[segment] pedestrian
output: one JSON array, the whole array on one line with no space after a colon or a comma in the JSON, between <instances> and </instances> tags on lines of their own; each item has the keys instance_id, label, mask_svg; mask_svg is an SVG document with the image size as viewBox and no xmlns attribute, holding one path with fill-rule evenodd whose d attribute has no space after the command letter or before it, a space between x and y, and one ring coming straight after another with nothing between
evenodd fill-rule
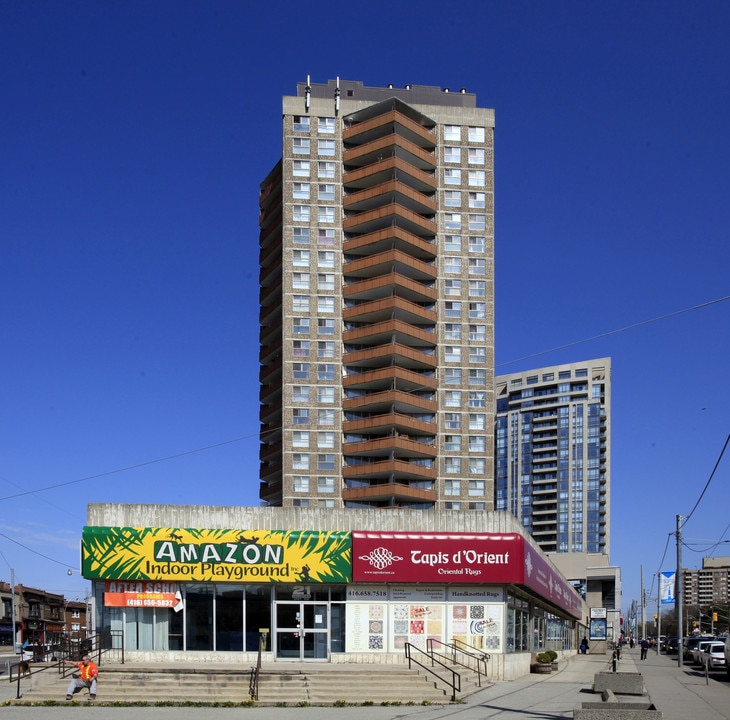
<instances>
[{"instance_id":1,"label":"pedestrian","mask_svg":"<svg viewBox=\"0 0 730 720\"><path fill-rule=\"evenodd\" d=\"M641 642L640 647L641 647L640 660L646 660L648 651L650 645L648 640L645 637Z\"/></svg>"},{"instance_id":2,"label":"pedestrian","mask_svg":"<svg viewBox=\"0 0 730 720\"><path fill-rule=\"evenodd\" d=\"M629 642L630 649L633 649L635 645L634 639L633 636L631 636Z\"/></svg>"},{"instance_id":3,"label":"pedestrian","mask_svg":"<svg viewBox=\"0 0 730 720\"><path fill-rule=\"evenodd\" d=\"M585 635L580 644L580 653L582 654L586 654L588 649L588 641Z\"/></svg>"},{"instance_id":4,"label":"pedestrian","mask_svg":"<svg viewBox=\"0 0 730 720\"><path fill-rule=\"evenodd\" d=\"M82 661L75 664L79 671L79 677L74 677L71 681L67 689L66 700L71 700L74 694L84 688L89 688L89 696L90 700L95 700L96 696L98 673L98 668L96 664L92 662L88 654L86 654L82 657Z\"/></svg>"}]
</instances>

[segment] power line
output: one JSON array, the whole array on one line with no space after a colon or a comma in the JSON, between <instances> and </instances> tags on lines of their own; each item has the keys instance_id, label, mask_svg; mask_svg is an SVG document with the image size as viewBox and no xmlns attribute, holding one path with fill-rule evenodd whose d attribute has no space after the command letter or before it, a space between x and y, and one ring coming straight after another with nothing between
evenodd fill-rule
<instances>
[{"instance_id":1,"label":"power line","mask_svg":"<svg viewBox=\"0 0 730 720\"><path fill-rule=\"evenodd\" d=\"M57 560L37 551L12 538L1 532L0 531L0 536L17 545L32 553L41 557L45 559L68 568L70 567L68 563L66 563Z\"/></svg>"},{"instance_id":2,"label":"power line","mask_svg":"<svg viewBox=\"0 0 730 720\"><path fill-rule=\"evenodd\" d=\"M727 447L730 442L730 432L726 439L722 449L713 469L699 497L691 511L684 519L682 526L683 528L694 513L708 488L721 461Z\"/></svg>"},{"instance_id":3,"label":"power line","mask_svg":"<svg viewBox=\"0 0 730 720\"><path fill-rule=\"evenodd\" d=\"M725 296L713 300L649 319L645 320L620 328L612 330L587 338L564 344L553 348L528 355L509 361L495 365L495 368L512 364L554 352L620 333L632 329L692 311L704 308L730 299L730 296Z\"/></svg>"},{"instance_id":4,"label":"power line","mask_svg":"<svg viewBox=\"0 0 730 720\"><path fill-rule=\"evenodd\" d=\"M120 473L198 453L213 449L259 436L258 433L240 437L199 448L182 452L168 456L151 460L105 472L68 481L26 491L3 497L0 497L0 501L12 499L71 485Z\"/></svg>"},{"instance_id":5,"label":"power line","mask_svg":"<svg viewBox=\"0 0 730 720\"><path fill-rule=\"evenodd\" d=\"M202 452L253 438L260 438L264 433L258 432L229 440L163 457L73 480L6 496L0 497L0 501L8 500L96 479L159 463ZM729 295L659 316L587 338L569 343L496 365L495 368L500 367L543 355L612 335L695 310L701 309L730 299ZM414 388L408 392L412 393L431 389L425 386L421 388ZM272 428L269 432L274 432L284 428Z\"/></svg>"}]
</instances>

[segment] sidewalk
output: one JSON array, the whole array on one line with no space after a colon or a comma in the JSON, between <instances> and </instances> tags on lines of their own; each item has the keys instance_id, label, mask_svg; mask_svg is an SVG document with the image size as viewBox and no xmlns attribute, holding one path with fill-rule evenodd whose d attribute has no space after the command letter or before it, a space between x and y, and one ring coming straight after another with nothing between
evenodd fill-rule
<instances>
[{"instance_id":1,"label":"sidewalk","mask_svg":"<svg viewBox=\"0 0 730 720\"><path fill-rule=\"evenodd\" d=\"M583 702L595 701L599 698L591 691L595 673L611 669L611 655L575 655L561 664L558 672L547 675L528 675L511 682L500 681L468 697L460 704L420 706L394 706L223 708L199 707L103 707L104 720L128 720L130 714L154 720L210 720L212 715L217 720L341 720L467 720L554 720L573 717L573 710ZM621 672L641 672L650 699L663 714L663 720L730 720L730 684L724 672L711 674L708 683L703 673L691 666L678 667L676 655L664 656L650 649L647 661L640 661L639 649L624 648L617 669ZM85 713L82 707L62 707L27 707L5 706L0 709L2 720L75 720ZM0 702L12 696L6 679L0 692Z\"/></svg>"},{"instance_id":2,"label":"sidewalk","mask_svg":"<svg viewBox=\"0 0 730 720\"><path fill-rule=\"evenodd\" d=\"M632 662L635 669L643 675L645 687L653 702L663 713L663 720L684 720L691 718L698 720L727 720L730 716L730 683L725 672L712 672L707 679L704 672L694 665L685 665L679 669L677 655L657 655L656 650L650 650L646 661L641 662L638 647L625 655L628 662Z\"/></svg>"}]
</instances>

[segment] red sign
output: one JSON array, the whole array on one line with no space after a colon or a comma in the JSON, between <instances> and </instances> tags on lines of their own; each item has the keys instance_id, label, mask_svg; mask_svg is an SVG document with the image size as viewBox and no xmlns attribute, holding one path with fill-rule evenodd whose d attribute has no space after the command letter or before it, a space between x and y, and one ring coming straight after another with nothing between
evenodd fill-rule
<instances>
[{"instance_id":1,"label":"red sign","mask_svg":"<svg viewBox=\"0 0 730 720\"><path fill-rule=\"evenodd\" d=\"M542 557L538 552L527 543L525 543L524 566L524 577L522 584L534 591L541 597L566 611L575 618L582 618L582 599L573 587L555 570Z\"/></svg>"},{"instance_id":2,"label":"red sign","mask_svg":"<svg viewBox=\"0 0 730 720\"><path fill-rule=\"evenodd\" d=\"M173 608L179 602L174 594L152 593L104 593L104 605L107 607L146 607Z\"/></svg>"},{"instance_id":3,"label":"red sign","mask_svg":"<svg viewBox=\"0 0 730 720\"><path fill-rule=\"evenodd\" d=\"M580 598L573 588L518 534L478 533L413 533L352 531L352 550L353 582L366 583L398 582L402 583L483 584L509 584L522 585L535 591L542 597L576 617L582 617Z\"/></svg>"},{"instance_id":4,"label":"red sign","mask_svg":"<svg viewBox=\"0 0 730 720\"><path fill-rule=\"evenodd\" d=\"M523 565L523 537L516 534L412 533L362 532L352 531L353 582L385 582L472 583L487 584L518 583L522 581Z\"/></svg>"},{"instance_id":5,"label":"red sign","mask_svg":"<svg viewBox=\"0 0 730 720\"><path fill-rule=\"evenodd\" d=\"M178 593L179 587L177 583L159 582L124 581L107 581L105 584L104 605L108 607L146 607L173 608L179 603Z\"/></svg>"}]
</instances>

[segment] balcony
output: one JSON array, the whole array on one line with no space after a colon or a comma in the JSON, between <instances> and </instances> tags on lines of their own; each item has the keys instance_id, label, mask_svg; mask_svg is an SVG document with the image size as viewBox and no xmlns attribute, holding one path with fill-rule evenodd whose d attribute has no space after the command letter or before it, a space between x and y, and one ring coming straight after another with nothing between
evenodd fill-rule
<instances>
[{"instance_id":1,"label":"balcony","mask_svg":"<svg viewBox=\"0 0 730 720\"><path fill-rule=\"evenodd\" d=\"M343 312L343 318L345 322L354 321L365 323L374 323L392 318L417 326L435 326L438 317L436 311L432 309L432 304L423 305L395 295L391 295L375 300L366 300L346 307Z\"/></svg>"},{"instance_id":2,"label":"balcony","mask_svg":"<svg viewBox=\"0 0 730 720\"><path fill-rule=\"evenodd\" d=\"M386 453L391 452L400 457L425 458L435 459L437 455L437 450L434 442L426 443L413 440L408 436L397 434L357 442L343 443L342 448L343 456L362 457L379 457Z\"/></svg>"},{"instance_id":3,"label":"balcony","mask_svg":"<svg viewBox=\"0 0 730 720\"><path fill-rule=\"evenodd\" d=\"M377 346L395 343L415 348L434 348L437 344L437 337L434 329L424 329L399 320L388 320L378 323L370 324L347 330L343 333L342 339L346 345Z\"/></svg>"},{"instance_id":4,"label":"balcony","mask_svg":"<svg viewBox=\"0 0 730 720\"><path fill-rule=\"evenodd\" d=\"M365 301L372 301L395 295L415 303L435 303L437 299L437 291L435 287L429 287L396 272L391 272L389 274L350 283L343 288L343 297L348 301L358 300Z\"/></svg>"},{"instance_id":5,"label":"balcony","mask_svg":"<svg viewBox=\"0 0 730 720\"><path fill-rule=\"evenodd\" d=\"M410 486L406 484L394 482L390 483L343 489L342 494L344 501L375 501L392 504L396 506L401 502L419 501L436 503L437 497L436 490L429 490Z\"/></svg>"},{"instance_id":6,"label":"balcony","mask_svg":"<svg viewBox=\"0 0 730 720\"><path fill-rule=\"evenodd\" d=\"M348 367L379 368L389 365L407 368L415 371L424 370L435 370L438 364L435 353L412 348L398 343L384 345L347 352L342 357L343 364Z\"/></svg>"},{"instance_id":7,"label":"balcony","mask_svg":"<svg viewBox=\"0 0 730 720\"><path fill-rule=\"evenodd\" d=\"M343 388L348 389L357 389L365 391L374 391L390 389L395 384L397 389L407 392L425 389L435 390L437 386L437 380L434 373L429 374L419 373L395 366L357 372L349 369L343 380Z\"/></svg>"},{"instance_id":8,"label":"balcony","mask_svg":"<svg viewBox=\"0 0 730 720\"><path fill-rule=\"evenodd\" d=\"M431 399L419 396L412 393L396 390L390 390L382 392L366 393L357 397L343 399L343 410L348 411L357 411L378 414L390 410L403 414L435 413L437 409L436 398Z\"/></svg>"},{"instance_id":9,"label":"balcony","mask_svg":"<svg viewBox=\"0 0 730 720\"><path fill-rule=\"evenodd\" d=\"M343 154L343 164L349 168L356 168L374 164L388 156L401 159L410 165L424 171L434 170L438 162L433 151L425 150L415 143L396 134L391 134L346 150Z\"/></svg>"},{"instance_id":10,"label":"balcony","mask_svg":"<svg viewBox=\"0 0 730 720\"><path fill-rule=\"evenodd\" d=\"M343 229L349 233L365 234L379 231L394 225L412 234L426 238L434 238L437 232L437 227L435 221L432 217L425 217L396 202L392 202L368 211L346 216L343 221Z\"/></svg>"},{"instance_id":11,"label":"balcony","mask_svg":"<svg viewBox=\"0 0 730 720\"><path fill-rule=\"evenodd\" d=\"M363 417L354 417L343 421L342 430L345 435L375 434L380 435L386 434L392 431L400 434L430 437L435 437L438 429L435 420L435 414L430 420L426 420L421 417L417 418L410 415L392 412L379 415L370 415Z\"/></svg>"},{"instance_id":12,"label":"balcony","mask_svg":"<svg viewBox=\"0 0 730 720\"><path fill-rule=\"evenodd\" d=\"M397 134L406 138L412 143L433 150L436 146L436 138L434 132L412 118L395 108L371 118L354 123L345 129L343 133L343 140L348 143L366 144L380 138L387 137Z\"/></svg>"},{"instance_id":13,"label":"balcony","mask_svg":"<svg viewBox=\"0 0 730 720\"><path fill-rule=\"evenodd\" d=\"M437 269L434 262L428 263L416 258L409 254L396 249L390 249L385 251L347 261L343 267L343 273L348 279L357 278L371 278L395 272L420 282L433 283L437 277Z\"/></svg>"},{"instance_id":14,"label":"balcony","mask_svg":"<svg viewBox=\"0 0 730 720\"><path fill-rule=\"evenodd\" d=\"M435 199L409 187L395 179L389 179L374 186L361 189L347 194L343 201L344 209L348 212L366 212L390 203L395 202L411 211L430 216L434 216L438 209Z\"/></svg>"},{"instance_id":15,"label":"balcony","mask_svg":"<svg viewBox=\"0 0 730 720\"><path fill-rule=\"evenodd\" d=\"M392 249L400 250L408 255L425 262L431 262L435 259L437 252L433 234L425 238L396 225L393 225L370 232L346 238L343 246L343 250L349 263L351 258L359 256L365 257Z\"/></svg>"},{"instance_id":16,"label":"balcony","mask_svg":"<svg viewBox=\"0 0 730 720\"><path fill-rule=\"evenodd\" d=\"M398 179L401 183L422 193L432 193L437 190L438 182L433 170L422 170L395 156L389 156L369 165L352 170L345 171L342 178L343 185L347 190L367 188L390 179Z\"/></svg>"}]
</instances>

